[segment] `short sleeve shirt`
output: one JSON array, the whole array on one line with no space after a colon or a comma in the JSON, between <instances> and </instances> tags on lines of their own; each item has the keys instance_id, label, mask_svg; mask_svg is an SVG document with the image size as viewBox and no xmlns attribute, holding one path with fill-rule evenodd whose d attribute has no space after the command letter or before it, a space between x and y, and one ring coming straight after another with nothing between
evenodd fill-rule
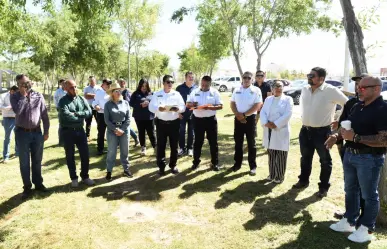
<instances>
[{"instance_id":1,"label":"short sleeve shirt","mask_svg":"<svg viewBox=\"0 0 387 249\"><path fill-rule=\"evenodd\" d=\"M197 88L196 89L192 91L190 95L188 96L187 101L193 103L197 102L198 106L209 104L214 105L219 105L223 104L219 93L216 89L211 88L207 91L201 91L201 89ZM212 110L196 110L196 108L193 112L195 116L201 118L206 117L210 117L216 115L216 111Z\"/></svg>"},{"instance_id":2,"label":"short sleeve shirt","mask_svg":"<svg viewBox=\"0 0 387 249\"><path fill-rule=\"evenodd\" d=\"M268 95L268 93L270 93L272 91L271 87L269 83L265 82L262 83L260 87L256 81L254 84L254 86L258 87L261 90L262 96L263 103L265 101Z\"/></svg>"},{"instance_id":3,"label":"short sleeve shirt","mask_svg":"<svg viewBox=\"0 0 387 249\"><path fill-rule=\"evenodd\" d=\"M96 94L97 90L101 88L100 86L95 85L94 87L88 86L85 88L84 89L84 94L90 93L92 94ZM87 100L90 106L91 105L92 105L94 99L87 99Z\"/></svg>"},{"instance_id":4,"label":"short sleeve shirt","mask_svg":"<svg viewBox=\"0 0 387 249\"><path fill-rule=\"evenodd\" d=\"M387 103L380 97L365 107L364 102L360 102L355 105L350 113L348 118L351 122L351 126L355 133L361 136L373 135L377 135L381 131L387 131ZM356 149L369 148L369 146L359 143L355 143L351 141L347 141L345 146Z\"/></svg>"},{"instance_id":5,"label":"short sleeve shirt","mask_svg":"<svg viewBox=\"0 0 387 249\"><path fill-rule=\"evenodd\" d=\"M236 106L238 112L243 113L247 112L250 109L256 104L258 103L262 103L262 96L261 91L260 89L256 87L251 85L250 87L246 88L242 86L236 88L231 97L231 102L235 102ZM257 114L257 111L254 113L252 114Z\"/></svg>"}]
</instances>

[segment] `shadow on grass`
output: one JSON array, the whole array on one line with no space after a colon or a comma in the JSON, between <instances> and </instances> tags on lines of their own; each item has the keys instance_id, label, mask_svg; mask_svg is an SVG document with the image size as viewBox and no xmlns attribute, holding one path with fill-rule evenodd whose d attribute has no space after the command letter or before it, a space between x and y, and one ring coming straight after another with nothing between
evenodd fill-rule
<instances>
[{"instance_id":1,"label":"shadow on grass","mask_svg":"<svg viewBox=\"0 0 387 249\"><path fill-rule=\"evenodd\" d=\"M291 249L312 248L313 246L316 248L329 249L333 248L338 249L345 249L349 248L354 249L363 249L368 248L370 243L359 244L352 242L347 239L350 233L341 233L335 232L329 229L329 225L338 221L314 222L312 221L312 217L307 211L303 211L301 221L302 219L303 223L300 228L298 236L296 240L289 242L278 247L275 249Z\"/></svg>"},{"instance_id":2,"label":"shadow on grass","mask_svg":"<svg viewBox=\"0 0 387 249\"><path fill-rule=\"evenodd\" d=\"M109 201L114 200L118 200L126 198L135 201L156 201L162 198L161 192L165 191L179 187L183 183L192 179L204 173L206 171L201 171L191 172L191 170L187 169L176 175L168 174L167 176L161 177L157 174L157 171L150 173L134 179L130 181L126 181L115 185L103 186L92 189L88 196L91 197L102 197ZM169 170L166 172L169 173Z\"/></svg>"}]
</instances>

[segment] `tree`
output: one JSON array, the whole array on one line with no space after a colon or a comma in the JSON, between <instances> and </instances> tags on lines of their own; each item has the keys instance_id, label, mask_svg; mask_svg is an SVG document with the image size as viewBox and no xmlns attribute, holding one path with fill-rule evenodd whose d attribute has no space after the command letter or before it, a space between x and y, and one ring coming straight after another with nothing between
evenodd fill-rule
<instances>
[{"instance_id":1,"label":"tree","mask_svg":"<svg viewBox=\"0 0 387 249\"><path fill-rule=\"evenodd\" d=\"M184 50L178 53L178 56L181 61L179 70L180 72L184 72L191 71L196 74L197 78L197 79L204 75L205 73L209 72L210 68L206 58L205 58L200 54L198 48L194 45L196 44L191 44L191 45L188 49L184 49Z\"/></svg>"},{"instance_id":2,"label":"tree","mask_svg":"<svg viewBox=\"0 0 387 249\"><path fill-rule=\"evenodd\" d=\"M150 4L146 1L134 0L122 0L120 7L118 10L118 22L120 27L123 31L123 35L127 49L128 73L128 79L129 85L131 80L131 76L130 72L131 62L130 58L133 47L136 49L136 55L137 73L138 71L138 56L140 49L144 44L144 40L145 41L153 37L154 33L154 28L159 16L160 6L156 4ZM138 72L137 75L138 78Z\"/></svg>"},{"instance_id":3,"label":"tree","mask_svg":"<svg viewBox=\"0 0 387 249\"><path fill-rule=\"evenodd\" d=\"M366 61L365 50L363 42L364 37L363 34L362 29L356 16L354 12L352 4L350 0L340 0L341 5L344 17L343 22L347 37L349 45L349 49L356 75L359 75L364 72L367 72L367 66ZM385 160L385 164L381 171L380 181L379 186L379 190L381 206L381 211L379 212L378 221L382 224L387 225L387 160Z\"/></svg>"},{"instance_id":4,"label":"tree","mask_svg":"<svg viewBox=\"0 0 387 249\"><path fill-rule=\"evenodd\" d=\"M249 0L247 3L247 10L245 14L246 15L249 38L253 41L255 50L257 55L257 62L256 69L260 71L262 62L262 57L269 47L272 41L281 37L288 37L292 32L298 35L302 33L310 33L313 29L318 28L328 31L333 25L337 23L332 20L326 15L322 14L324 9L328 7L331 1L327 0L318 1L314 0Z\"/></svg>"}]
</instances>

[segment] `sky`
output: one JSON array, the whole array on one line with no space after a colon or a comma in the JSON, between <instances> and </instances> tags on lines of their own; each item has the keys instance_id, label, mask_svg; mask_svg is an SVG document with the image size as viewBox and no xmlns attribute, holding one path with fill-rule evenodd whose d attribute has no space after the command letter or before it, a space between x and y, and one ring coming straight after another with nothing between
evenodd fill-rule
<instances>
[{"instance_id":1,"label":"sky","mask_svg":"<svg viewBox=\"0 0 387 249\"><path fill-rule=\"evenodd\" d=\"M330 76L341 76L344 72L345 42L345 32L337 37L332 33L317 31L313 31L311 34L298 36L292 35L287 38L281 38L273 41L263 58L262 64L263 70L272 71L283 69L302 71L307 72L313 67L318 66L326 68ZM151 2L159 2L162 7L160 18L155 30L155 35L153 39L146 43L145 50L157 50L169 56L171 67L177 72L180 62L176 54L189 46L193 42L198 42L198 37L197 24L194 14L185 18L181 25L170 21L173 12L183 6L190 7L198 2L194 0L154 0ZM368 60L368 65L369 73L378 74L382 67L387 68L387 34L385 26L387 22L387 1L383 0L378 12L380 15L380 22L376 25L372 26L369 31L364 31L365 40L364 41L365 46L375 43L377 41L381 42L386 41L385 46L378 48L372 52L376 56ZM256 54L251 41L246 41L244 48L244 54L241 59L241 62L243 71L255 71L256 63ZM236 64L233 56L222 60L219 64L218 69L215 75L233 74L237 72ZM351 0L356 12L364 8L374 6L379 0ZM343 16L339 0L333 0L332 9L328 12L331 17L339 19ZM40 11L29 4L27 8L33 12Z\"/></svg>"}]
</instances>

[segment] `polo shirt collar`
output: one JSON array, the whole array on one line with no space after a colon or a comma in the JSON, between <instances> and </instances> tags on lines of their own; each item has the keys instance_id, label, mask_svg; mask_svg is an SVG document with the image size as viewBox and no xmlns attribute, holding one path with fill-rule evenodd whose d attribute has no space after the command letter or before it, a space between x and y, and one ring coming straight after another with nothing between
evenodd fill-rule
<instances>
[{"instance_id":1,"label":"polo shirt collar","mask_svg":"<svg viewBox=\"0 0 387 249\"><path fill-rule=\"evenodd\" d=\"M327 88L328 84L324 82L324 83L319 86L316 90L320 90L323 91ZM309 85L308 84L308 88L311 92L312 91L312 87Z\"/></svg>"}]
</instances>

